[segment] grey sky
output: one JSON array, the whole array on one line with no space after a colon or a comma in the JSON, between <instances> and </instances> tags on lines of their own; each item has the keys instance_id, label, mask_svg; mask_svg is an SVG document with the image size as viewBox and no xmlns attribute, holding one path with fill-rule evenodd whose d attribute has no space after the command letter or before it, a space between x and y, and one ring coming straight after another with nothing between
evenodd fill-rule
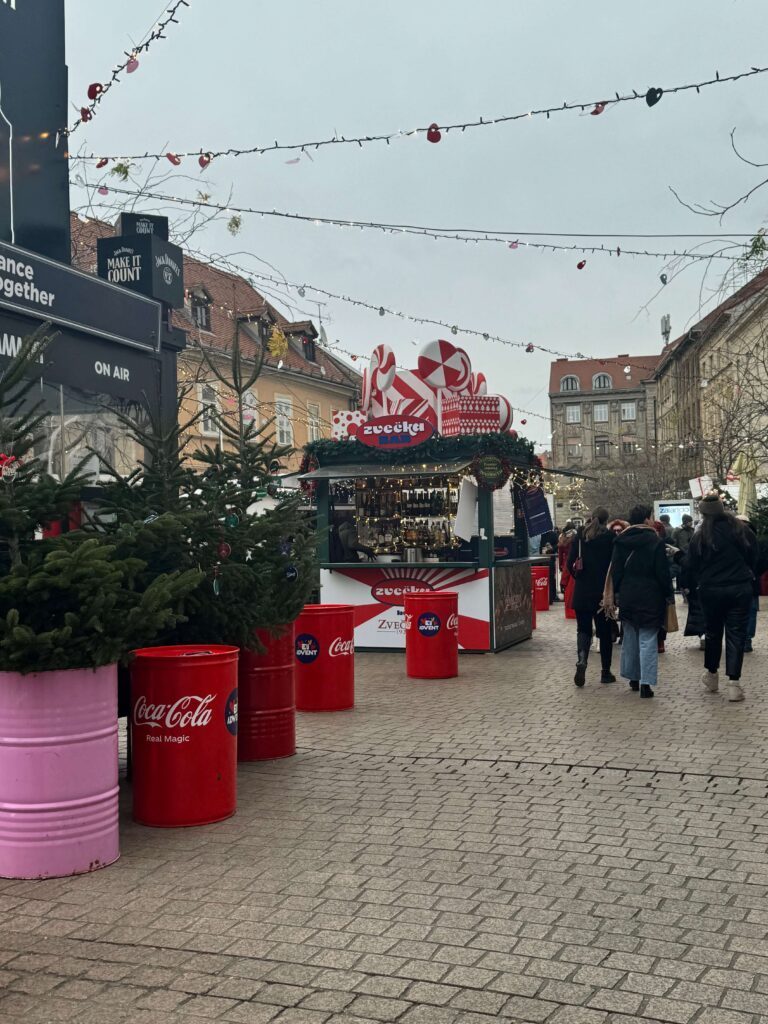
<instances>
[{"instance_id":1,"label":"grey sky","mask_svg":"<svg viewBox=\"0 0 768 1024\"><path fill-rule=\"evenodd\" d=\"M359 0L192 0L181 21L143 60L140 70L117 86L73 144L101 153L235 146L379 131L514 112L559 102L608 98L615 92L689 82L768 63L768 6L764 0L657 0L609 5L588 0L392 0L376 3ZM600 117L566 114L454 135L433 146L422 137L390 145L327 149L293 167L280 155L221 160L207 174L215 196L236 205L265 207L322 216L529 231L620 232L722 230L681 208L667 190L670 183L692 200L727 199L740 194L758 175L731 155L728 133L735 125L742 147L756 160L768 160L764 113L768 91L767 76L664 99L651 110L643 102L610 108ZM277 266L285 275L371 302L566 351L594 354L643 353L660 349L659 318L669 311L676 335L699 307L702 271L690 268L639 318L634 316L657 289L662 260L592 255L582 273L576 270L577 256L446 242L246 217L240 237L232 239L220 224L198 238L199 247L227 252L247 249ZM114 61L160 14L159 0L66 0L71 99L79 105L90 82L105 78ZM513 403L546 415L549 358L458 336L495 392L506 393ZM363 356L380 341L392 344L401 363L415 364L413 339L428 340L443 333L333 302L327 308L329 337ZM727 231L753 231L761 221L768 193L726 220ZM537 441L547 441L548 426L537 418L522 427L517 428ZM647 242L660 251L685 243ZM316 309L305 299L301 307L316 318Z\"/></svg>"}]
</instances>

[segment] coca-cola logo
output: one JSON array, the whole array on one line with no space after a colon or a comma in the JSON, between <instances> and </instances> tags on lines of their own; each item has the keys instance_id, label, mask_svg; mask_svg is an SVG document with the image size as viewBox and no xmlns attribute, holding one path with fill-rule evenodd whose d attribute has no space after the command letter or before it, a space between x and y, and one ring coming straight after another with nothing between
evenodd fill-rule
<instances>
[{"instance_id":1,"label":"coca-cola logo","mask_svg":"<svg viewBox=\"0 0 768 1024\"><path fill-rule=\"evenodd\" d=\"M403 577L403 578L384 579L375 584L371 589L371 595L378 603L394 606L403 606L405 597L409 594L425 592L435 590L430 584L422 581Z\"/></svg>"},{"instance_id":2,"label":"coca-cola logo","mask_svg":"<svg viewBox=\"0 0 768 1024\"><path fill-rule=\"evenodd\" d=\"M547 577L543 576L535 576L535 587L538 589L548 589L549 585L549 581Z\"/></svg>"},{"instance_id":3,"label":"coca-cola logo","mask_svg":"<svg viewBox=\"0 0 768 1024\"><path fill-rule=\"evenodd\" d=\"M295 646L295 655L298 661L303 664L312 664L318 657L320 653L320 646L317 638L310 634L301 634L296 637Z\"/></svg>"},{"instance_id":4,"label":"coca-cola logo","mask_svg":"<svg viewBox=\"0 0 768 1024\"><path fill-rule=\"evenodd\" d=\"M329 652L330 657L349 656L354 655L354 642L352 639L344 640L339 636L330 643Z\"/></svg>"},{"instance_id":5,"label":"coca-cola logo","mask_svg":"<svg viewBox=\"0 0 768 1024\"><path fill-rule=\"evenodd\" d=\"M143 725L157 729L182 729L207 726L211 722L213 704L215 697L212 693L204 697L196 695L182 696L172 703L149 704L143 694L139 696L134 706L133 717L133 724L138 727Z\"/></svg>"},{"instance_id":6,"label":"coca-cola logo","mask_svg":"<svg viewBox=\"0 0 768 1024\"><path fill-rule=\"evenodd\" d=\"M459 623L459 619L457 613L452 613L449 617L446 624L448 630L456 632L458 631Z\"/></svg>"},{"instance_id":7,"label":"coca-cola logo","mask_svg":"<svg viewBox=\"0 0 768 1024\"><path fill-rule=\"evenodd\" d=\"M438 615L432 612L425 612L420 615L417 622L417 628L420 634L427 637L436 636L440 631L441 625L441 621Z\"/></svg>"},{"instance_id":8,"label":"coca-cola logo","mask_svg":"<svg viewBox=\"0 0 768 1024\"><path fill-rule=\"evenodd\" d=\"M227 730L236 737L238 729L238 691L236 688L229 696L225 704L224 720Z\"/></svg>"}]
</instances>

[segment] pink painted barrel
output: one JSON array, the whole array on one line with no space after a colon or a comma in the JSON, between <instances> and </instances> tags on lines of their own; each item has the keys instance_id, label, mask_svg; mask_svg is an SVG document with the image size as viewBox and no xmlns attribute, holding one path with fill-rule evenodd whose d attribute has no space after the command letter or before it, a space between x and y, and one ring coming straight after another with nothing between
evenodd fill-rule
<instances>
[{"instance_id":1,"label":"pink painted barrel","mask_svg":"<svg viewBox=\"0 0 768 1024\"><path fill-rule=\"evenodd\" d=\"M119 856L118 827L118 742L116 665L92 670L71 670L25 675L9 672L0 672L0 877L25 878L62 877L92 871L115 862Z\"/></svg>"}]
</instances>

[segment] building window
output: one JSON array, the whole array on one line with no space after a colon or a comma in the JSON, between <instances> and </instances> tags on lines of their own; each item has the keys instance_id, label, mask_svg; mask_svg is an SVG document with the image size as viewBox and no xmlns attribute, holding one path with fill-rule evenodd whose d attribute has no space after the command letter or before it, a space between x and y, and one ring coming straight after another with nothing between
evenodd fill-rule
<instances>
[{"instance_id":1,"label":"building window","mask_svg":"<svg viewBox=\"0 0 768 1024\"><path fill-rule=\"evenodd\" d=\"M201 431L203 435L210 437L219 437L219 429L217 420L218 406L218 398L215 389L208 385L202 385L200 392L200 401L202 413L201 420Z\"/></svg>"},{"instance_id":2,"label":"building window","mask_svg":"<svg viewBox=\"0 0 768 1024\"><path fill-rule=\"evenodd\" d=\"M612 389L612 380L609 374L602 373L594 376L593 381L593 389L597 390L604 389Z\"/></svg>"},{"instance_id":3,"label":"building window","mask_svg":"<svg viewBox=\"0 0 768 1024\"><path fill-rule=\"evenodd\" d=\"M307 425L308 441L318 441L322 436L322 431L320 409L320 405L316 403L307 403Z\"/></svg>"},{"instance_id":4,"label":"building window","mask_svg":"<svg viewBox=\"0 0 768 1024\"><path fill-rule=\"evenodd\" d=\"M581 457L581 444L578 442L567 442L566 447L567 458L572 459Z\"/></svg>"},{"instance_id":5,"label":"building window","mask_svg":"<svg viewBox=\"0 0 768 1024\"><path fill-rule=\"evenodd\" d=\"M607 423L609 419L608 403L600 403L593 406L593 421L596 423Z\"/></svg>"},{"instance_id":6,"label":"building window","mask_svg":"<svg viewBox=\"0 0 768 1024\"><path fill-rule=\"evenodd\" d=\"M292 412L292 399L281 396L275 396L275 409L277 432L277 440L279 445L293 446L294 441L293 435Z\"/></svg>"},{"instance_id":7,"label":"building window","mask_svg":"<svg viewBox=\"0 0 768 1024\"><path fill-rule=\"evenodd\" d=\"M193 321L200 330L211 331L211 303L206 295L193 294L191 298L191 313Z\"/></svg>"},{"instance_id":8,"label":"building window","mask_svg":"<svg viewBox=\"0 0 768 1024\"><path fill-rule=\"evenodd\" d=\"M572 375L561 378L560 387L561 392L570 392L579 390L579 381L577 377Z\"/></svg>"},{"instance_id":9,"label":"building window","mask_svg":"<svg viewBox=\"0 0 768 1024\"><path fill-rule=\"evenodd\" d=\"M566 405L566 422L570 424L576 424L581 423L581 405Z\"/></svg>"},{"instance_id":10,"label":"building window","mask_svg":"<svg viewBox=\"0 0 768 1024\"><path fill-rule=\"evenodd\" d=\"M636 420L636 402L630 400L630 402L621 402L621 417L622 421L632 421Z\"/></svg>"},{"instance_id":11,"label":"building window","mask_svg":"<svg viewBox=\"0 0 768 1024\"><path fill-rule=\"evenodd\" d=\"M316 352L315 341L311 338L306 336L302 338L303 352L305 358L309 361L316 362Z\"/></svg>"},{"instance_id":12,"label":"building window","mask_svg":"<svg viewBox=\"0 0 768 1024\"><path fill-rule=\"evenodd\" d=\"M622 455L631 455L635 454L636 450L636 445L634 441L628 440L630 441L622 441Z\"/></svg>"},{"instance_id":13,"label":"building window","mask_svg":"<svg viewBox=\"0 0 768 1024\"><path fill-rule=\"evenodd\" d=\"M247 391L243 396L243 417L246 424L254 423L258 426L258 396L253 391Z\"/></svg>"},{"instance_id":14,"label":"building window","mask_svg":"<svg viewBox=\"0 0 768 1024\"><path fill-rule=\"evenodd\" d=\"M609 441L606 439L595 439L595 455L599 458L607 458L609 454Z\"/></svg>"}]
</instances>

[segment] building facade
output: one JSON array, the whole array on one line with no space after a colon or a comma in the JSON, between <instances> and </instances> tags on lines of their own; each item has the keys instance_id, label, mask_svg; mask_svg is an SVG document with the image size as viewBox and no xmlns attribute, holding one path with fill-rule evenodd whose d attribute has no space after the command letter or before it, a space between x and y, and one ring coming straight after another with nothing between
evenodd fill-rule
<instances>
[{"instance_id":1,"label":"building facade","mask_svg":"<svg viewBox=\"0 0 768 1024\"><path fill-rule=\"evenodd\" d=\"M184 254L185 304L172 314L173 325L187 332L188 346L178 357L178 380L184 396L181 410L182 424L195 419L187 431L191 451L198 444L214 445L220 439L215 412L234 415L235 398L210 367L212 362L226 380L235 335L249 367L260 360L262 370L247 398L250 416L259 425L272 420L276 443L297 448L297 454L285 465L288 470L298 469L301 449L307 442L330 436L333 410L356 408L362 379L354 368L319 345L319 331L310 320L293 322L262 296L247 279ZM96 240L117 233L112 225L92 220L85 222L73 215L72 224L73 264L86 272L96 273ZM132 454L121 451L119 465L132 462Z\"/></svg>"},{"instance_id":2,"label":"building facade","mask_svg":"<svg viewBox=\"0 0 768 1024\"><path fill-rule=\"evenodd\" d=\"M554 464L559 467L586 472L633 463L656 445L656 385L653 374L660 357L620 355L600 360L580 360L561 358L551 364L549 390L552 437L551 444Z\"/></svg>"}]
</instances>

